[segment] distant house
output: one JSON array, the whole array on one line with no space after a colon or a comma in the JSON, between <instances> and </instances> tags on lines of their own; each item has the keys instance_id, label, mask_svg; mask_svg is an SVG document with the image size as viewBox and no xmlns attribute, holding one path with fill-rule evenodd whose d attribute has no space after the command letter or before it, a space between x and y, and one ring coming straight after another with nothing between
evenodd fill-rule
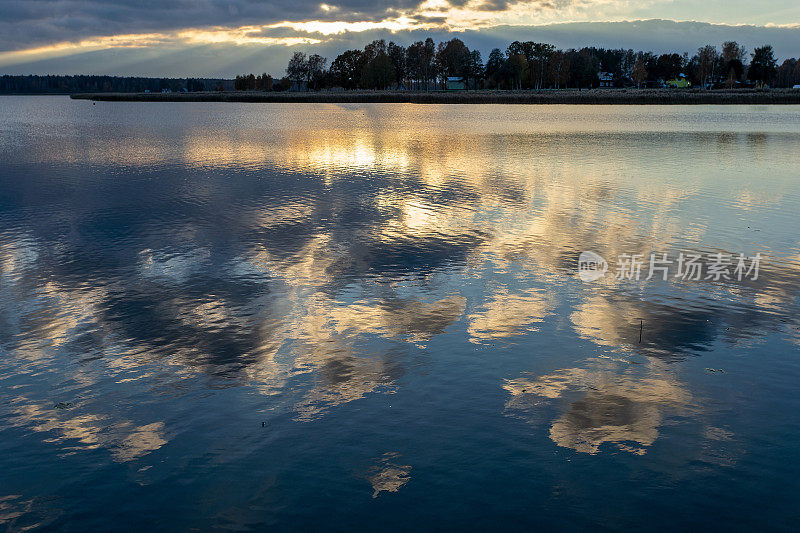
<instances>
[{"instance_id":1,"label":"distant house","mask_svg":"<svg viewBox=\"0 0 800 533\"><path fill-rule=\"evenodd\" d=\"M606 72L600 72L599 75L600 87L614 87L614 77L612 73Z\"/></svg>"},{"instance_id":2,"label":"distant house","mask_svg":"<svg viewBox=\"0 0 800 533\"><path fill-rule=\"evenodd\" d=\"M673 88L686 88L691 87L691 84L686 77L685 74L680 74L678 77L665 81L665 86Z\"/></svg>"},{"instance_id":3,"label":"distant house","mask_svg":"<svg viewBox=\"0 0 800 533\"><path fill-rule=\"evenodd\" d=\"M446 90L462 90L466 89L466 83L464 77L456 77L452 76L447 78L446 83Z\"/></svg>"}]
</instances>

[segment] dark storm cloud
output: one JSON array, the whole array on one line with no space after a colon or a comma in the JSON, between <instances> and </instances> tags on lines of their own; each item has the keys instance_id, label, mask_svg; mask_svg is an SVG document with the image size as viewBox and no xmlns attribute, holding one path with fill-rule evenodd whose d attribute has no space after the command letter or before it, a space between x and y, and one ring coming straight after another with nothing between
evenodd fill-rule
<instances>
[{"instance_id":1,"label":"dark storm cloud","mask_svg":"<svg viewBox=\"0 0 800 533\"><path fill-rule=\"evenodd\" d=\"M415 8L423 0L346 0L328 1L338 9L328 12L320 8L321 0L271 0L267 2L252 0L180 0L167 2L148 0L143 1L125 0L96 1L86 0L0 0L0 51L24 49L64 41L76 41L96 36L169 31L180 29L218 26L235 27L245 25L269 24L283 21L328 20L378 20L398 11Z\"/></svg>"},{"instance_id":2,"label":"dark storm cloud","mask_svg":"<svg viewBox=\"0 0 800 533\"><path fill-rule=\"evenodd\" d=\"M485 0L480 6L481 10L488 11L503 11L507 9L511 3L507 1L503 0Z\"/></svg>"}]
</instances>

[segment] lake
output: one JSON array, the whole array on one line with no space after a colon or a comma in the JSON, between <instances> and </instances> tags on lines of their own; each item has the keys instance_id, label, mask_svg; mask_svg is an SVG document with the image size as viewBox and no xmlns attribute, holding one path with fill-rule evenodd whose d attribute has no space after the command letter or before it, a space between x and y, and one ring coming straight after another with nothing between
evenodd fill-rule
<instances>
[{"instance_id":1,"label":"lake","mask_svg":"<svg viewBox=\"0 0 800 533\"><path fill-rule=\"evenodd\" d=\"M776 529L795 529L800 519L800 106L564 106L367 104L97 103L42 96L0 98L0 523L12 530L36 527L72 531L210 529L381 530Z\"/></svg>"}]
</instances>

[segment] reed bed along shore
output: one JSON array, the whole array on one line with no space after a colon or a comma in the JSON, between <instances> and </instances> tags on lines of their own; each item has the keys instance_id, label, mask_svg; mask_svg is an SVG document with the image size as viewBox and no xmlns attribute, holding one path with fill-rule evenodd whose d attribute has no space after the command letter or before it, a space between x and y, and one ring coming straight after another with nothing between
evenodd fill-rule
<instances>
[{"instance_id":1,"label":"reed bed along shore","mask_svg":"<svg viewBox=\"0 0 800 533\"><path fill-rule=\"evenodd\" d=\"M176 102L254 102L277 103L406 103L429 104L673 104L677 105L694 104L800 104L800 89L746 89L709 91L677 89L593 89L591 90L497 91L484 90L478 91L330 91L308 92L266 92L244 91L176 93L84 93L70 95L74 99L86 99L98 101Z\"/></svg>"}]
</instances>

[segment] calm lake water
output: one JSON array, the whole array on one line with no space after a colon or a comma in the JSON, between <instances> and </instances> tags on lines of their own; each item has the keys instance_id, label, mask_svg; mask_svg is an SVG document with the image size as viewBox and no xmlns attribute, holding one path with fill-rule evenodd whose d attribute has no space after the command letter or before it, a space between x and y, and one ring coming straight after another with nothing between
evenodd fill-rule
<instances>
[{"instance_id":1,"label":"calm lake water","mask_svg":"<svg viewBox=\"0 0 800 533\"><path fill-rule=\"evenodd\" d=\"M0 524L13 530L36 526L61 530L288 529L312 530L507 529L794 529L800 521L800 106L470 106L97 103L54 97L1 97L0 116ZM673 269L646 280L651 254L676 262L681 252L706 260L701 279L686 279ZM577 262L583 250L605 257L609 269L599 281L583 281ZM761 257L757 279L735 276L738 255ZM732 257L729 279L710 277L709 254ZM641 277L625 275L624 254L643 254Z\"/></svg>"}]
</instances>

